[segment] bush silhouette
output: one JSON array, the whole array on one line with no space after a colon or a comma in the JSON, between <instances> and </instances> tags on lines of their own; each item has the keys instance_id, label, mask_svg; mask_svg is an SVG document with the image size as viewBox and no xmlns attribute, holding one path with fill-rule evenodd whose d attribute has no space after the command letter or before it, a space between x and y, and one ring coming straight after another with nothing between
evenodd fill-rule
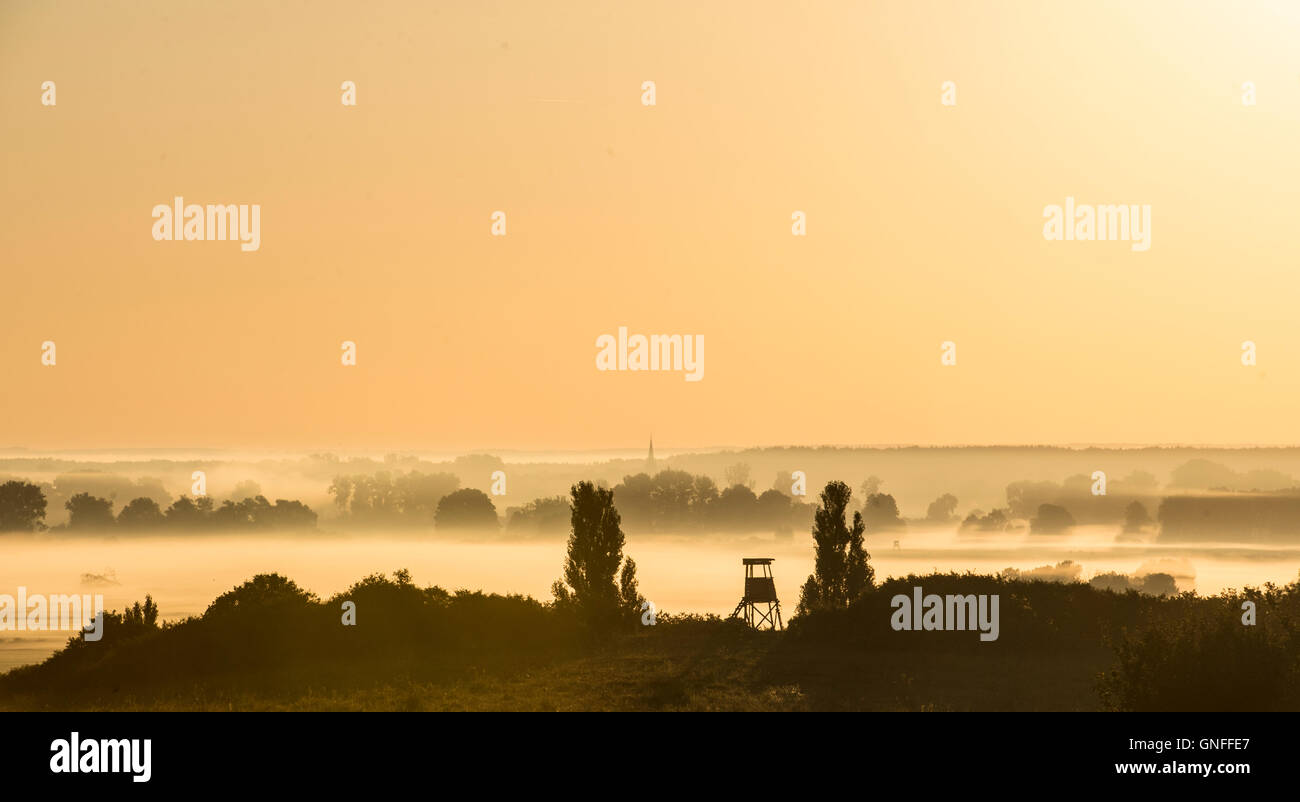
<instances>
[{"instance_id":1,"label":"bush silhouette","mask_svg":"<svg viewBox=\"0 0 1300 802\"><path fill-rule=\"evenodd\" d=\"M1300 581L1281 588L1268 584L1261 590L1232 591L1205 600L1187 595L1166 600L1152 609L1154 614L1114 639L1118 663L1101 681L1100 690L1106 705L1117 710L1166 711L1269 711L1294 710L1300 707ZM1256 608L1256 624L1243 624L1243 603L1252 602Z\"/></svg>"}]
</instances>

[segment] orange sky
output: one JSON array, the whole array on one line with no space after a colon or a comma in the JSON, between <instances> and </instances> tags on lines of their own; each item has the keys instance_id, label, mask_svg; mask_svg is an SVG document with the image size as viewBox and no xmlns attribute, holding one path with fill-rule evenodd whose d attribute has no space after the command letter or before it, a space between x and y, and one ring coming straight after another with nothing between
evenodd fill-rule
<instances>
[{"instance_id":1,"label":"orange sky","mask_svg":"<svg viewBox=\"0 0 1300 802\"><path fill-rule=\"evenodd\" d=\"M1300 6L1293 2L1075 2L641 3L6 3L0 6L0 256L3 284L1 446L454 449L639 447L652 431L663 448L790 443L1298 443L1300 248L1295 239L1300 163ZM150 210L180 194L189 202L261 204L261 249L246 254L233 242L154 242ZM636 332L705 336L705 377L595 370L596 338L625 326ZM1044 205L1077 202L1151 204L1151 250L1136 253L1124 242L1047 242L1042 235ZM1240 365L1241 341L1257 342L1258 367ZM490 236L492 211L508 213L508 236ZM357 342L358 366L340 365L341 341ZM357 82L358 106L340 104L342 81ZM807 237L791 236L792 211L807 212ZM940 343L956 342L958 365L940 365ZM640 104L642 81L657 82L657 106ZM57 366L40 365L42 341L57 343ZM41 83L56 82L57 106L41 106ZM942 82L956 82L957 106L940 105ZM1243 81L1257 85L1257 106L1241 104Z\"/></svg>"}]
</instances>

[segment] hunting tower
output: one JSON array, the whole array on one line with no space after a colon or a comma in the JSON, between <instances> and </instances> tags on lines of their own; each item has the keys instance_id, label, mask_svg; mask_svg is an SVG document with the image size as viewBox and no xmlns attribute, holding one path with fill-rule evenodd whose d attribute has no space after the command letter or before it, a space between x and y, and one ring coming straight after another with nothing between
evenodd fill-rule
<instances>
[{"instance_id":1,"label":"hunting tower","mask_svg":"<svg viewBox=\"0 0 1300 802\"><path fill-rule=\"evenodd\" d=\"M765 622L772 629L782 629L779 601L775 589L774 580L770 566L774 558L743 558L742 562L745 568L744 596L733 612L732 618L742 614L747 624L755 628L761 628ZM755 570L756 566L761 570L756 574Z\"/></svg>"}]
</instances>

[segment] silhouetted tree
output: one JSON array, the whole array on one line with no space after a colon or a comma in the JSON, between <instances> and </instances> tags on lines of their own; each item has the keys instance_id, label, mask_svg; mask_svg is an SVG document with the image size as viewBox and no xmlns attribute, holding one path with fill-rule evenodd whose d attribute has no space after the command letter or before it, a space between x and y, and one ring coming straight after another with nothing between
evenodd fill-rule
<instances>
[{"instance_id":1,"label":"silhouetted tree","mask_svg":"<svg viewBox=\"0 0 1300 802\"><path fill-rule=\"evenodd\" d=\"M427 525L434 522L438 503L446 496L459 488L461 480L453 473L427 474L413 470L405 474L379 470L373 474L335 475L328 490L341 514L357 522L376 524L405 523L415 525Z\"/></svg>"},{"instance_id":2,"label":"silhouetted tree","mask_svg":"<svg viewBox=\"0 0 1300 802\"><path fill-rule=\"evenodd\" d=\"M264 517L265 510L271 506L269 502L265 497L259 496L255 498L248 498L238 501L227 499L213 512L212 521L214 527L225 530L232 530L252 528Z\"/></svg>"},{"instance_id":3,"label":"silhouetted tree","mask_svg":"<svg viewBox=\"0 0 1300 802\"><path fill-rule=\"evenodd\" d=\"M340 475L334 477L330 485L327 489L327 493L331 496L341 512L348 513L354 487L354 477Z\"/></svg>"},{"instance_id":4,"label":"silhouetted tree","mask_svg":"<svg viewBox=\"0 0 1300 802\"><path fill-rule=\"evenodd\" d=\"M1133 501L1125 508L1125 523L1123 528L1123 532L1129 534L1133 534L1141 532L1143 528L1151 524L1152 520L1144 505L1138 501Z\"/></svg>"},{"instance_id":5,"label":"silhouetted tree","mask_svg":"<svg viewBox=\"0 0 1300 802\"><path fill-rule=\"evenodd\" d=\"M1010 522L1005 509L997 508L986 515L980 510L973 510L963 521L959 530L998 531L1004 531Z\"/></svg>"},{"instance_id":6,"label":"silhouetted tree","mask_svg":"<svg viewBox=\"0 0 1300 802\"><path fill-rule=\"evenodd\" d=\"M0 485L0 531L32 531L44 525L41 522L45 515L47 502L44 494L38 485L16 480L12 480Z\"/></svg>"},{"instance_id":7,"label":"silhouetted tree","mask_svg":"<svg viewBox=\"0 0 1300 802\"><path fill-rule=\"evenodd\" d=\"M845 520L852 492L844 482L829 482L820 495L820 504L815 513L813 534L815 553L814 574L809 576L801 590L801 595L796 614L801 615L817 609L828 609L845 606L857 600L874 583L874 572L869 563L869 556L863 548L863 535L865 527L860 513L854 512L851 530Z\"/></svg>"},{"instance_id":8,"label":"silhouetted tree","mask_svg":"<svg viewBox=\"0 0 1300 802\"><path fill-rule=\"evenodd\" d=\"M958 499L950 493L945 493L929 505L926 516L927 523L936 524L943 524L953 522L958 503Z\"/></svg>"},{"instance_id":9,"label":"silhouetted tree","mask_svg":"<svg viewBox=\"0 0 1300 802\"><path fill-rule=\"evenodd\" d=\"M864 547L864 525L855 514L854 526L849 533L849 542L845 565L845 600L850 604L859 599L874 586L874 570L869 562L870 556Z\"/></svg>"},{"instance_id":10,"label":"silhouetted tree","mask_svg":"<svg viewBox=\"0 0 1300 802\"><path fill-rule=\"evenodd\" d=\"M641 607L645 600L639 591L636 575L636 564L630 556L624 559L619 578L620 600L622 606L630 618L635 618L639 613Z\"/></svg>"},{"instance_id":11,"label":"silhouetted tree","mask_svg":"<svg viewBox=\"0 0 1300 802\"><path fill-rule=\"evenodd\" d=\"M1044 534L1061 534L1075 525L1074 519L1064 507L1052 504L1041 504L1038 509L1038 515L1031 520L1031 533Z\"/></svg>"},{"instance_id":12,"label":"silhouetted tree","mask_svg":"<svg viewBox=\"0 0 1300 802\"><path fill-rule=\"evenodd\" d=\"M234 615L264 614L286 609L304 609L317 602L319 598L313 593L302 589L293 581L280 574L258 574L251 579L216 598L202 614L205 619Z\"/></svg>"},{"instance_id":13,"label":"silhouetted tree","mask_svg":"<svg viewBox=\"0 0 1300 802\"><path fill-rule=\"evenodd\" d=\"M562 579L554 582L552 589L558 608L575 610L590 627L601 629L611 625L640 605L640 597L636 589L635 564L629 559L623 567L620 585L616 586L615 577L623 560L624 535L621 528L621 518L613 503L614 491L597 487L593 483L584 481L571 487L572 525Z\"/></svg>"},{"instance_id":14,"label":"silhouetted tree","mask_svg":"<svg viewBox=\"0 0 1300 802\"><path fill-rule=\"evenodd\" d=\"M209 518L212 527L220 530L315 528L317 514L299 501L278 499L273 506L263 495L238 501L226 500Z\"/></svg>"},{"instance_id":15,"label":"silhouetted tree","mask_svg":"<svg viewBox=\"0 0 1300 802\"><path fill-rule=\"evenodd\" d=\"M1008 518L1023 519L1031 518L1040 504L1054 502L1061 499L1063 492L1062 486L1050 481L1023 480L1010 483L1006 489ZM1084 477L1085 485L1088 480Z\"/></svg>"},{"instance_id":16,"label":"silhouetted tree","mask_svg":"<svg viewBox=\"0 0 1300 802\"><path fill-rule=\"evenodd\" d=\"M129 627L157 628L158 608L151 595L147 594L143 605L138 601L134 603L132 607L123 611L123 623Z\"/></svg>"},{"instance_id":17,"label":"silhouetted tree","mask_svg":"<svg viewBox=\"0 0 1300 802\"><path fill-rule=\"evenodd\" d=\"M1124 593L1133 588L1128 576L1112 571L1098 574L1091 578L1088 583L1091 587L1101 590L1107 590L1119 593Z\"/></svg>"},{"instance_id":18,"label":"silhouetted tree","mask_svg":"<svg viewBox=\"0 0 1300 802\"><path fill-rule=\"evenodd\" d=\"M92 496L83 492L73 496L64 504L70 515L69 528L76 529L94 529L111 527L115 521L112 509L113 503L106 499Z\"/></svg>"},{"instance_id":19,"label":"silhouetted tree","mask_svg":"<svg viewBox=\"0 0 1300 802\"><path fill-rule=\"evenodd\" d=\"M651 498L654 487L654 481L648 473L637 474L624 476L623 480L612 489L620 512L633 525L653 528L654 517Z\"/></svg>"},{"instance_id":20,"label":"silhouetted tree","mask_svg":"<svg viewBox=\"0 0 1300 802\"><path fill-rule=\"evenodd\" d=\"M418 524L425 524L434 522L438 505L442 498L456 491L460 486L460 480L455 474L446 472L428 474L413 470L406 474L396 476L395 483L402 516L408 521Z\"/></svg>"},{"instance_id":21,"label":"silhouetted tree","mask_svg":"<svg viewBox=\"0 0 1300 802\"><path fill-rule=\"evenodd\" d=\"M694 476L684 471L665 469L652 477L644 473L626 476L614 489L617 504L624 521L630 525L658 531L679 530L684 528L703 526L712 522L717 510L719 495L716 483L708 476Z\"/></svg>"},{"instance_id":22,"label":"silhouetted tree","mask_svg":"<svg viewBox=\"0 0 1300 802\"><path fill-rule=\"evenodd\" d=\"M463 488L447 495L438 504L435 516L436 526L440 529L482 529L498 530L499 522L494 505L486 493L474 488Z\"/></svg>"},{"instance_id":23,"label":"silhouetted tree","mask_svg":"<svg viewBox=\"0 0 1300 802\"><path fill-rule=\"evenodd\" d=\"M1167 595L1172 596L1178 593L1176 581L1172 575L1162 572L1156 572L1145 575L1141 581L1141 592L1155 596Z\"/></svg>"},{"instance_id":24,"label":"silhouetted tree","mask_svg":"<svg viewBox=\"0 0 1300 802\"><path fill-rule=\"evenodd\" d=\"M165 511L164 515L167 525L172 528L190 530L199 529L209 523L213 510L213 501L211 497L203 496L193 499L183 495L179 498Z\"/></svg>"},{"instance_id":25,"label":"silhouetted tree","mask_svg":"<svg viewBox=\"0 0 1300 802\"><path fill-rule=\"evenodd\" d=\"M712 522L716 504L719 497L719 491L715 482L712 478L706 475L699 475L694 478L689 508L692 521L696 526L709 526Z\"/></svg>"},{"instance_id":26,"label":"silhouetted tree","mask_svg":"<svg viewBox=\"0 0 1300 802\"><path fill-rule=\"evenodd\" d=\"M456 475L469 487L489 487L492 473L499 470L505 471L506 465L503 459L495 455L485 454L470 454L457 457L453 462L452 467Z\"/></svg>"},{"instance_id":27,"label":"silhouetted tree","mask_svg":"<svg viewBox=\"0 0 1300 802\"><path fill-rule=\"evenodd\" d=\"M721 493L715 505L714 523L733 529L744 530L754 526L757 509L757 497L746 485L737 484L726 488Z\"/></svg>"},{"instance_id":28,"label":"silhouetted tree","mask_svg":"<svg viewBox=\"0 0 1300 802\"><path fill-rule=\"evenodd\" d=\"M401 503L390 471L378 471L371 475L357 475L349 478L337 477L330 489L332 493L340 489L340 480L347 483L350 493L346 509L353 519L374 523L391 523L401 516ZM336 494L336 504L340 500Z\"/></svg>"},{"instance_id":29,"label":"silhouetted tree","mask_svg":"<svg viewBox=\"0 0 1300 802\"><path fill-rule=\"evenodd\" d=\"M244 480L237 483L232 490L229 497L232 500L238 500L248 498L254 498L263 495L261 486L255 480Z\"/></svg>"},{"instance_id":30,"label":"silhouetted tree","mask_svg":"<svg viewBox=\"0 0 1300 802\"><path fill-rule=\"evenodd\" d=\"M268 524L271 528L284 529L310 529L315 528L317 521L317 514L303 503L297 500L277 499L274 505L264 512Z\"/></svg>"},{"instance_id":31,"label":"silhouetted tree","mask_svg":"<svg viewBox=\"0 0 1300 802\"><path fill-rule=\"evenodd\" d=\"M874 532L894 531L906 528L906 524L901 518L896 501L891 494L874 493L868 497L862 511L862 518L867 531Z\"/></svg>"},{"instance_id":32,"label":"silhouetted tree","mask_svg":"<svg viewBox=\"0 0 1300 802\"><path fill-rule=\"evenodd\" d=\"M165 522L164 514L157 503L148 497L142 497L131 500L118 514L117 521L118 525L129 529L138 530L157 528Z\"/></svg>"},{"instance_id":33,"label":"silhouetted tree","mask_svg":"<svg viewBox=\"0 0 1300 802\"><path fill-rule=\"evenodd\" d=\"M66 503L74 496L81 493L115 502L119 499L126 500L142 497L151 498L162 507L169 506L174 498L168 493L160 479L149 477L143 477L133 480L125 476L104 472L86 470L56 476L52 488L46 492L51 505L66 507Z\"/></svg>"},{"instance_id":34,"label":"silhouetted tree","mask_svg":"<svg viewBox=\"0 0 1300 802\"><path fill-rule=\"evenodd\" d=\"M653 528L663 531L675 531L684 528L690 521L691 509L695 487L694 477L686 471L666 469L656 474L653 480L650 497Z\"/></svg>"},{"instance_id":35,"label":"silhouetted tree","mask_svg":"<svg viewBox=\"0 0 1300 802\"><path fill-rule=\"evenodd\" d=\"M571 509L568 499L562 495L553 497L536 499L520 507L507 509L507 530L513 534L537 534L564 531L571 520Z\"/></svg>"},{"instance_id":36,"label":"silhouetted tree","mask_svg":"<svg viewBox=\"0 0 1300 802\"><path fill-rule=\"evenodd\" d=\"M740 462L732 465L725 469L724 474L725 484L729 487L739 485L752 489L752 482L750 478L751 467L746 463Z\"/></svg>"},{"instance_id":37,"label":"silhouetted tree","mask_svg":"<svg viewBox=\"0 0 1300 802\"><path fill-rule=\"evenodd\" d=\"M1127 476L1115 484L1121 485L1130 492L1137 491L1153 491L1157 489L1159 484L1158 478L1153 474L1147 471L1139 469L1135 469Z\"/></svg>"},{"instance_id":38,"label":"silhouetted tree","mask_svg":"<svg viewBox=\"0 0 1300 802\"><path fill-rule=\"evenodd\" d=\"M793 482L790 471L777 471L772 485L770 489L777 491L785 495L790 496Z\"/></svg>"},{"instance_id":39,"label":"silhouetted tree","mask_svg":"<svg viewBox=\"0 0 1300 802\"><path fill-rule=\"evenodd\" d=\"M791 516L792 497L776 489L769 489L759 496L756 503L756 511L758 519L764 526L779 531L789 528Z\"/></svg>"}]
</instances>

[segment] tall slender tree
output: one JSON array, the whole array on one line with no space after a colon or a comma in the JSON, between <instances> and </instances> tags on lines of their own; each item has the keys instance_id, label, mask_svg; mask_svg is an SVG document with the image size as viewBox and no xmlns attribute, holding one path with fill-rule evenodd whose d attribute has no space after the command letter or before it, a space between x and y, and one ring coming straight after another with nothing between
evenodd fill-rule
<instances>
[{"instance_id":1,"label":"tall slender tree","mask_svg":"<svg viewBox=\"0 0 1300 802\"><path fill-rule=\"evenodd\" d=\"M820 503L816 511L812 533L815 552L814 572L803 585L797 613L801 615L819 609L829 609L846 606L861 597L874 583L874 572L864 547L864 524L860 513L854 511L852 527L847 524L846 517L852 492L846 483L834 481L828 483L820 495Z\"/></svg>"},{"instance_id":2,"label":"tall slender tree","mask_svg":"<svg viewBox=\"0 0 1300 802\"><path fill-rule=\"evenodd\" d=\"M574 608L588 624L596 628L604 628L628 616L643 601L637 590L635 563L629 557L624 563L622 550L625 540L619 513L613 503L613 490L598 487L591 482L581 482L571 487L572 509L571 517L572 529L569 537L563 579L555 582L552 588L558 606ZM624 568L617 582L621 562Z\"/></svg>"}]
</instances>

